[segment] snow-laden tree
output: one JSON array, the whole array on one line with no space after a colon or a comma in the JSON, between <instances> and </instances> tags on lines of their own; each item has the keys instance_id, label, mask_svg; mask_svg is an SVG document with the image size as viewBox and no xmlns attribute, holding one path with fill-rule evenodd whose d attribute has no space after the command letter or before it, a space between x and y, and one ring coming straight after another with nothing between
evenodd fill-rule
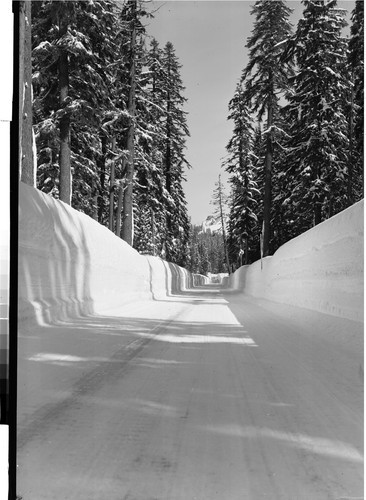
<instances>
[{"instance_id":1,"label":"snow-laden tree","mask_svg":"<svg viewBox=\"0 0 366 500\"><path fill-rule=\"evenodd\" d=\"M352 87L350 93L350 103L349 120L350 126L349 137L350 143L348 189L348 200L350 204L357 201L363 197L363 176L364 138L364 2L360 0L356 0L355 7L352 12L351 18L352 22L351 27L351 34L349 42L349 49L348 58Z\"/></svg>"},{"instance_id":2,"label":"snow-laden tree","mask_svg":"<svg viewBox=\"0 0 366 500\"><path fill-rule=\"evenodd\" d=\"M227 231L226 227L227 211L228 198L225 192L224 184L221 179L221 175L220 173L218 180L215 184L215 188L213 194L211 202L215 208L214 215L220 219L222 238L223 242L223 246L226 263L226 270L230 275L230 266L228 250L227 243Z\"/></svg>"},{"instance_id":3,"label":"snow-laden tree","mask_svg":"<svg viewBox=\"0 0 366 500\"><path fill-rule=\"evenodd\" d=\"M98 138L102 113L108 105L108 77L106 70L109 60L107 56L115 51L113 31L116 21L116 7L112 1L100 1L61 2L43 1L32 3L32 34L33 56L34 115L38 152L38 188L57 197L90 215L95 216L99 179L97 163L100 150L100 142Z\"/></svg>"},{"instance_id":4,"label":"snow-laden tree","mask_svg":"<svg viewBox=\"0 0 366 500\"><path fill-rule=\"evenodd\" d=\"M151 251L181 265L185 264L189 256L188 242L190 228L183 185L185 168L189 166L185 158L185 138L189 135L186 123L186 114L183 109L186 100L183 96L184 89L180 75L180 66L172 44L168 43L164 49L160 48L157 41L153 39L144 61L144 70L138 82L139 91L136 97L137 103L137 155L140 159L136 171L136 248L140 251ZM154 244L150 239L154 233Z\"/></svg>"},{"instance_id":5,"label":"snow-laden tree","mask_svg":"<svg viewBox=\"0 0 366 500\"><path fill-rule=\"evenodd\" d=\"M167 194L166 203L167 224L166 247L166 258L183 265L186 257L185 253L189 232L189 222L184 191L182 185L185 180L184 170L190 166L185 156L185 143L189 134L184 106L186 99L183 94L184 88L180 73L181 66L177 57L172 43L168 42L163 49L162 60L162 69L163 67L161 86L163 94L161 103L164 109L162 120L164 129L164 135L162 143L163 164L165 179L165 186Z\"/></svg>"},{"instance_id":6,"label":"snow-laden tree","mask_svg":"<svg viewBox=\"0 0 366 500\"><path fill-rule=\"evenodd\" d=\"M266 148L264 170L263 231L263 252L266 256L270 251L272 190L272 165L274 150L274 135L278 125L276 121L278 111L280 96L288 87L288 77L291 72L291 65L279 63L285 46L284 42L289 38L292 32L292 26L289 20L291 11L284 1L276 0L277 1L257 0L252 9L251 14L255 16L255 20L252 35L248 38L246 46L249 50L249 61L242 74L242 81L245 85L245 96L260 121L266 119L266 124L264 132L266 140Z\"/></svg>"},{"instance_id":7,"label":"snow-laden tree","mask_svg":"<svg viewBox=\"0 0 366 500\"><path fill-rule=\"evenodd\" d=\"M304 6L303 18L299 20L296 33L288 48L288 55L295 57L297 69L293 82L293 88L288 97L287 115L291 124L290 129L291 138L289 142L287 178L290 190L284 204L292 204L292 212L296 214L296 226L299 233L303 231L345 208L347 201L348 120L345 114L345 102L347 98L349 86L346 71L347 46L341 30L345 25L345 12L337 7L337 0L303 0Z\"/></svg>"},{"instance_id":8,"label":"snow-laden tree","mask_svg":"<svg viewBox=\"0 0 366 500\"><path fill-rule=\"evenodd\" d=\"M152 39L149 50L145 53L144 70L139 83L140 92L137 97L138 105L138 111L142 114L138 124L141 132L138 136L138 151L136 179L135 241L134 246L138 251L162 256L167 232L167 200L170 196L166 189L164 165L164 141L165 135L164 120L165 114L163 80L164 71L162 58L163 52L156 40Z\"/></svg>"},{"instance_id":9,"label":"snow-laden tree","mask_svg":"<svg viewBox=\"0 0 366 500\"><path fill-rule=\"evenodd\" d=\"M241 84L238 84L233 97L229 104L229 114L228 119L232 120L234 125L232 136L227 146L228 156L224 163L226 170L230 175L231 193L229 235L229 253L231 262L237 262L238 255L240 255L240 262L248 263L249 253L252 249L258 236L257 226L258 220L256 212L258 205L258 196L260 192L254 179L255 174L253 161L259 158L254 156L252 140L253 132L252 119L245 101L245 96ZM244 251L244 257L241 256Z\"/></svg>"}]
</instances>

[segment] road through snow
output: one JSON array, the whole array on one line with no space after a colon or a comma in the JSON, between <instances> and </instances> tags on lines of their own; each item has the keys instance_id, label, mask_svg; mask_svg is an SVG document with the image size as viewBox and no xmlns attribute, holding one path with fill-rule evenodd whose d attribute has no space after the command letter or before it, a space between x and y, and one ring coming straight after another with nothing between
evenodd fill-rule
<instances>
[{"instance_id":1,"label":"road through snow","mask_svg":"<svg viewBox=\"0 0 366 500\"><path fill-rule=\"evenodd\" d=\"M18 494L25 500L260 500L313 500L363 498L363 459L362 324L300 309L254 301L239 294L226 294L211 285L173 297L124 307L120 316L88 317L20 332L19 342L18 439Z\"/></svg>"}]
</instances>

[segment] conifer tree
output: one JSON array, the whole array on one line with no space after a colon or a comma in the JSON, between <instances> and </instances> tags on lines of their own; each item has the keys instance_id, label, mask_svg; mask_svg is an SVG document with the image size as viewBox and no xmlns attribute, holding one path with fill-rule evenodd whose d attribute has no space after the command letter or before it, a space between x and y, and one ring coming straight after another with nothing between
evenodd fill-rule
<instances>
[{"instance_id":1,"label":"conifer tree","mask_svg":"<svg viewBox=\"0 0 366 500\"><path fill-rule=\"evenodd\" d=\"M304 0L304 8L303 18L299 21L296 33L288 49L288 54L296 56L297 72L293 80L293 91L288 95L289 103L287 110L291 125L290 132L288 178L292 180L288 199L297 215L297 229L300 233L346 207L348 132L348 125L344 105L348 90L348 83L345 72L347 52L345 40L342 36L342 29L345 24L343 11L336 8L337 0Z\"/></svg>"},{"instance_id":2,"label":"conifer tree","mask_svg":"<svg viewBox=\"0 0 366 500\"><path fill-rule=\"evenodd\" d=\"M215 183L215 187L213 195L212 202L216 209L214 214L220 218L221 228L223 243L224 252L226 263L227 271L230 275L230 265L227 244L226 217L227 219L226 211L227 201L227 197L224 191L224 187L221 178L221 173L217 183Z\"/></svg>"},{"instance_id":3,"label":"conifer tree","mask_svg":"<svg viewBox=\"0 0 366 500\"><path fill-rule=\"evenodd\" d=\"M249 50L249 61L242 75L242 80L245 84L246 99L251 103L253 111L256 112L259 120L266 118L265 136L266 140L264 191L263 216L263 252L265 256L269 254L271 231L270 225L271 217L272 193L272 167L274 143L274 132L277 126L276 119L278 112L280 93L287 89L288 76L291 69L290 65L279 63L284 47L283 41L291 35L292 27L288 19L291 11L282 1L257 0L251 12L255 17L254 27L246 45Z\"/></svg>"},{"instance_id":4,"label":"conifer tree","mask_svg":"<svg viewBox=\"0 0 366 500\"><path fill-rule=\"evenodd\" d=\"M244 262L248 263L248 256L255 239L256 227L258 220L256 213L257 203L256 197L260 194L254 179L254 157L252 149L252 136L253 132L252 119L245 101L242 85L238 84L233 98L229 104L229 119L233 120L234 124L233 134L227 146L228 156L225 162L227 172L231 174L230 180L232 187L230 213L231 222L229 228L230 254L233 258L233 262L237 261L237 254L244 252Z\"/></svg>"},{"instance_id":5,"label":"conifer tree","mask_svg":"<svg viewBox=\"0 0 366 500\"><path fill-rule=\"evenodd\" d=\"M190 166L185 157L185 141L189 134L186 117L186 112L182 109L186 99L183 95L184 88L180 74L180 65L172 44L168 42L163 51L162 61L163 69L163 82L162 80L164 114L163 121L164 125L163 155L163 160L165 180L165 186L167 193L166 207L167 223L166 258L182 265L186 257L185 250L189 234L189 223L184 192L182 186L184 179L184 169Z\"/></svg>"},{"instance_id":6,"label":"conifer tree","mask_svg":"<svg viewBox=\"0 0 366 500\"><path fill-rule=\"evenodd\" d=\"M110 60L110 54L115 53L114 42L116 37L112 27L116 27L116 8L113 2L107 0L92 2L56 2L46 1L32 3L32 18L34 103L33 107L38 151L38 187L56 197L60 197L60 165L65 159L66 177L62 183L66 188L65 201L72 199L72 206L93 216L96 211L95 202L99 184L98 165L98 156L100 152L100 141L98 137L100 133L102 116L110 105L109 90L110 77L108 67ZM73 192L69 190L71 174L68 170L71 163ZM63 89L61 104L58 88ZM58 80L62 75L62 86Z\"/></svg>"},{"instance_id":7,"label":"conifer tree","mask_svg":"<svg viewBox=\"0 0 366 500\"><path fill-rule=\"evenodd\" d=\"M349 42L349 49L348 60L350 68L352 86L350 94L350 108L349 113L350 129L349 133L350 147L349 162L348 167L349 171L348 180L348 201L350 205L363 197L363 183L364 131L364 2L360 0L356 0L355 7L352 12L351 36Z\"/></svg>"}]
</instances>

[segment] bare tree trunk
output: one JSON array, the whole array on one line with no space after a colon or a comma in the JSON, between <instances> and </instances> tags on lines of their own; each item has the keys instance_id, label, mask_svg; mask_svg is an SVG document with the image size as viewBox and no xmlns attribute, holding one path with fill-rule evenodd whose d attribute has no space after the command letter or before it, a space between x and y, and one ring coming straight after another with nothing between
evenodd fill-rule
<instances>
[{"instance_id":1,"label":"bare tree trunk","mask_svg":"<svg viewBox=\"0 0 366 500\"><path fill-rule=\"evenodd\" d=\"M151 208L151 223L152 239L153 253L154 257L156 255L155 242L155 216L153 208Z\"/></svg>"},{"instance_id":2,"label":"bare tree trunk","mask_svg":"<svg viewBox=\"0 0 366 500\"><path fill-rule=\"evenodd\" d=\"M72 183L71 174L71 163L70 140L70 116L67 112L60 120L60 150L59 157L60 175L59 192L60 200L70 205L71 205L71 201L72 191L71 187ZM63 107L68 96L69 90L69 69L68 54L65 49L61 49L59 59L59 75L60 97L60 105ZM60 35L62 36L67 33L67 21L64 17L60 22Z\"/></svg>"},{"instance_id":3,"label":"bare tree trunk","mask_svg":"<svg viewBox=\"0 0 366 500\"><path fill-rule=\"evenodd\" d=\"M98 162L98 166L100 173L100 186L98 198L98 220L101 224L103 219L105 206L104 193L105 195L105 176L106 160L107 142L107 138L104 133L101 136L101 146L102 154Z\"/></svg>"},{"instance_id":4,"label":"bare tree trunk","mask_svg":"<svg viewBox=\"0 0 366 500\"><path fill-rule=\"evenodd\" d=\"M126 184L123 202L123 214L122 233L121 237L130 245L133 246L133 189L134 167L134 147L135 125L135 63L136 41L136 12L137 4L136 0L131 0L132 4L132 25L131 40L130 61L129 90L128 109L130 116L130 121L127 136L127 148L129 152L129 156L126 169Z\"/></svg>"},{"instance_id":5,"label":"bare tree trunk","mask_svg":"<svg viewBox=\"0 0 366 500\"><path fill-rule=\"evenodd\" d=\"M115 179L115 161L114 156L116 145L116 139L114 136L112 139L112 150L113 158L111 162L110 183L110 188L109 211L109 227L110 231L114 232L114 201Z\"/></svg>"},{"instance_id":6,"label":"bare tree trunk","mask_svg":"<svg viewBox=\"0 0 366 500\"><path fill-rule=\"evenodd\" d=\"M264 199L263 212L263 256L267 256L269 254L270 232L271 202L272 200L272 170L273 148L272 134L273 116L273 108L272 104L269 104L268 109L266 146L265 165Z\"/></svg>"},{"instance_id":7,"label":"bare tree trunk","mask_svg":"<svg viewBox=\"0 0 366 500\"><path fill-rule=\"evenodd\" d=\"M118 201L117 205L116 222L116 232L115 234L119 237L120 237L121 229L121 214L123 206L124 188L124 182L125 181L121 180L118 189Z\"/></svg>"},{"instance_id":8,"label":"bare tree trunk","mask_svg":"<svg viewBox=\"0 0 366 500\"><path fill-rule=\"evenodd\" d=\"M36 181L35 182L36 172L34 167L35 163L33 142L32 119L32 77L31 42L31 0L21 0L19 7L19 102L19 152L20 168L19 177L21 181L35 187Z\"/></svg>"},{"instance_id":9,"label":"bare tree trunk","mask_svg":"<svg viewBox=\"0 0 366 500\"><path fill-rule=\"evenodd\" d=\"M353 179L353 152L354 130L354 123L353 119L354 107L354 79L352 73L351 80L350 105L349 133L349 146L348 169L347 194L347 199L348 205L352 205L354 201L352 189Z\"/></svg>"}]
</instances>

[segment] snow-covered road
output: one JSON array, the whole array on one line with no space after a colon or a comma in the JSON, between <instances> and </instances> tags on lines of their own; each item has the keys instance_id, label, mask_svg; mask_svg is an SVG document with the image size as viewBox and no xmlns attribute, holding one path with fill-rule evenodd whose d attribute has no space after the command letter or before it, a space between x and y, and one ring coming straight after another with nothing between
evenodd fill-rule
<instances>
[{"instance_id":1,"label":"snow-covered road","mask_svg":"<svg viewBox=\"0 0 366 500\"><path fill-rule=\"evenodd\" d=\"M19 343L18 440L18 494L25 500L260 500L313 500L363 498L363 459L362 324L288 306L259 302L239 294L225 294L217 288L207 286L161 300L124 306L119 317L85 317L52 326L39 326L20 333Z\"/></svg>"}]
</instances>

